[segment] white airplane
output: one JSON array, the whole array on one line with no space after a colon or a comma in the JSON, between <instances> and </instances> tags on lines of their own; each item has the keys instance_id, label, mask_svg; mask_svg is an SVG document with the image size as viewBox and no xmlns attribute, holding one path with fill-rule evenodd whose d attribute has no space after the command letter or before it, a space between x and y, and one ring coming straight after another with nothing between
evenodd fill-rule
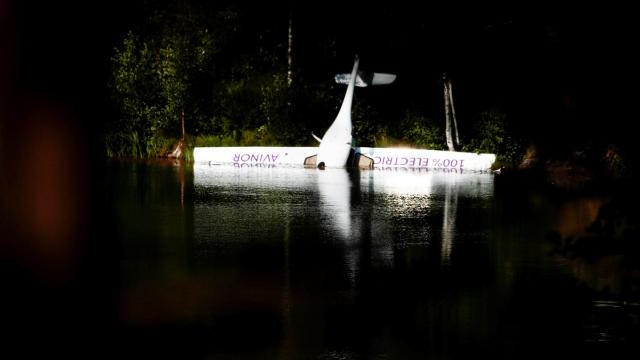
<instances>
[{"instance_id":1,"label":"white airplane","mask_svg":"<svg viewBox=\"0 0 640 360\"><path fill-rule=\"evenodd\" d=\"M368 168L437 168L461 170L489 170L495 161L495 155L408 148L377 148L352 146L352 127L351 110L355 87L366 87L370 85L383 85L392 83L397 78L395 74L375 73L369 74L359 71L359 58L356 56L351 74L339 74L335 76L335 82L348 85L346 93L337 117L322 138L312 135L321 144L317 147L194 147L194 162L198 164L232 164L239 167L252 166L266 166L301 165L323 169L326 167L337 168L351 167Z\"/></svg>"}]
</instances>

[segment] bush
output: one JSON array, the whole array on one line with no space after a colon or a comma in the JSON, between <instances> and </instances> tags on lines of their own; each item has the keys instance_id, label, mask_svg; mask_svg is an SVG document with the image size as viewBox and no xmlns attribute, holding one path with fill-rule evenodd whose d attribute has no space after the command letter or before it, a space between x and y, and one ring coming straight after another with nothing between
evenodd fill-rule
<instances>
[{"instance_id":1,"label":"bush","mask_svg":"<svg viewBox=\"0 0 640 360\"><path fill-rule=\"evenodd\" d=\"M400 130L402 138L409 142L414 144L419 147L434 150L446 150L446 145L443 125L436 122L424 116L412 111L408 111L401 123L401 130Z\"/></svg>"},{"instance_id":2,"label":"bush","mask_svg":"<svg viewBox=\"0 0 640 360\"><path fill-rule=\"evenodd\" d=\"M502 112L494 110L480 112L478 119L474 123L474 127L473 136L468 139L466 144L462 148L463 151L480 153L491 153L496 154L496 166L502 166L513 167L517 166L524 154L524 147L521 140L512 135L509 128L508 116Z\"/></svg>"}]
</instances>

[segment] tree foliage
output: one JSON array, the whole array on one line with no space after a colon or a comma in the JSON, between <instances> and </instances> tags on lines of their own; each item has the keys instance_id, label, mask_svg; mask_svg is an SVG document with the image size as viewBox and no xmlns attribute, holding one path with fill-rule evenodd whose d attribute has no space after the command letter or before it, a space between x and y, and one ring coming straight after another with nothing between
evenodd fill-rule
<instances>
[{"instance_id":1,"label":"tree foliage","mask_svg":"<svg viewBox=\"0 0 640 360\"><path fill-rule=\"evenodd\" d=\"M467 140L467 144L463 148L464 151L469 151L483 153L492 153L497 154L498 162L502 165L512 166L517 165L524 153L523 141L514 136L514 132L510 127L507 115L503 112L498 110L488 110L480 113L474 124L473 135Z\"/></svg>"},{"instance_id":2,"label":"tree foliage","mask_svg":"<svg viewBox=\"0 0 640 360\"><path fill-rule=\"evenodd\" d=\"M109 123L106 136L108 155L141 157L162 155L181 134L181 119L183 115L190 144L313 145L311 133L322 134L329 126L338 112L344 92L343 86L334 84L336 44L334 34L314 35L301 33L308 38L293 43L305 48L293 48L293 84L287 82L287 51L289 11L272 12L266 16L235 6L204 4L194 5L188 1L178 3L158 1L139 30L129 31L112 55L111 91L119 115ZM444 120L417 110L426 108L405 94L389 92L393 99L369 97L368 93L376 90L358 89L352 111L356 144L363 146L377 146L383 138L432 149L445 149ZM516 151L508 127L508 118L499 112L486 112L473 119L473 124L468 123L465 151L494 152L512 160ZM391 103L398 109L390 111ZM294 38L296 33L294 14ZM414 103L403 102L406 98Z\"/></svg>"},{"instance_id":3,"label":"tree foliage","mask_svg":"<svg viewBox=\"0 0 640 360\"><path fill-rule=\"evenodd\" d=\"M180 133L180 118L184 114L188 134L232 137L241 142L243 132L252 132L275 143L300 143L307 121L293 121L292 110L296 105L292 99L304 89L287 84L283 47L286 37L267 36L274 29L258 29L253 33L241 24L251 21L231 7L212 9L196 8L188 4L180 7L169 6L163 9L157 9L149 20L146 30L140 34L129 32L120 47L115 49L112 59L111 87L114 101L119 111L119 117L112 122L107 135L107 148L111 155L152 156L162 151L157 147L158 139L176 138Z\"/></svg>"},{"instance_id":4,"label":"tree foliage","mask_svg":"<svg viewBox=\"0 0 640 360\"><path fill-rule=\"evenodd\" d=\"M403 130L402 135L405 139L415 144L420 147L436 150L442 150L446 149L446 144L443 124L439 121L435 121L424 116L414 111L407 111L403 120L402 125Z\"/></svg>"},{"instance_id":5,"label":"tree foliage","mask_svg":"<svg viewBox=\"0 0 640 360\"><path fill-rule=\"evenodd\" d=\"M148 153L147 149L140 147L152 142L158 125L163 117L161 109L162 103L160 87L157 81L155 81L157 63L154 58L154 52L149 43L140 40L130 31L124 40L122 49L117 49L112 59L113 69L112 86L115 94L114 98L120 110L120 117L116 119L109 130L107 141L107 146L116 151L118 155L125 155L140 156Z\"/></svg>"}]
</instances>

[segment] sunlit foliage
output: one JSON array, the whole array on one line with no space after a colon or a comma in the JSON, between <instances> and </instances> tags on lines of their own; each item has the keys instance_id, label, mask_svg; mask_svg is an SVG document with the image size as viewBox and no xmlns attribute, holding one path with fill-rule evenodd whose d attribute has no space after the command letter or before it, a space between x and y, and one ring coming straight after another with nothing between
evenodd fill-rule
<instances>
[{"instance_id":1,"label":"sunlit foliage","mask_svg":"<svg viewBox=\"0 0 640 360\"><path fill-rule=\"evenodd\" d=\"M436 150L442 150L446 149L444 130L444 124L440 121L435 121L413 111L407 111L402 122L402 134L404 138L420 147Z\"/></svg>"},{"instance_id":2,"label":"sunlit foliage","mask_svg":"<svg viewBox=\"0 0 640 360\"><path fill-rule=\"evenodd\" d=\"M490 153L497 154L497 159L500 165L513 166L518 164L521 160L524 153L524 147L521 139L517 138L512 130L506 113L498 110L488 110L480 113L475 120L472 131L463 148L464 151L469 151L481 153Z\"/></svg>"}]
</instances>

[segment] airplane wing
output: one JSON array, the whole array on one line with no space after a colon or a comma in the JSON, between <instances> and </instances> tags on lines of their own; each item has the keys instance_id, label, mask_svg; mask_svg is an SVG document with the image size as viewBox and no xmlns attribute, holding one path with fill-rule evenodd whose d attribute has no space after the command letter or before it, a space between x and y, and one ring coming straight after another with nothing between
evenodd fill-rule
<instances>
[{"instance_id":1,"label":"airplane wing","mask_svg":"<svg viewBox=\"0 0 640 360\"><path fill-rule=\"evenodd\" d=\"M239 167L248 166L303 165L308 163L318 152L318 147L269 147L255 146L253 147L195 147L193 151L194 162L200 164L232 164Z\"/></svg>"},{"instance_id":2,"label":"airplane wing","mask_svg":"<svg viewBox=\"0 0 640 360\"><path fill-rule=\"evenodd\" d=\"M358 162L360 167L385 168L403 168L446 169L485 171L490 169L496 158L494 154L482 154L408 148L385 148L359 147L354 150ZM198 164L231 164L238 167L253 166L314 166L319 147L257 147L194 147L194 162Z\"/></svg>"},{"instance_id":3,"label":"airplane wing","mask_svg":"<svg viewBox=\"0 0 640 360\"><path fill-rule=\"evenodd\" d=\"M476 170L483 171L490 170L497 157L493 154L480 154L465 152L455 152L434 150L407 148L382 148L360 147L355 150L356 156L365 157L371 159L373 168L428 168L445 169L468 170Z\"/></svg>"},{"instance_id":4,"label":"airplane wing","mask_svg":"<svg viewBox=\"0 0 640 360\"><path fill-rule=\"evenodd\" d=\"M394 74L382 73L373 73L373 75L371 81L371 85L385 85L390 84L395 81L396 77L396 75Z\"/></svg>"}]
</instances>

